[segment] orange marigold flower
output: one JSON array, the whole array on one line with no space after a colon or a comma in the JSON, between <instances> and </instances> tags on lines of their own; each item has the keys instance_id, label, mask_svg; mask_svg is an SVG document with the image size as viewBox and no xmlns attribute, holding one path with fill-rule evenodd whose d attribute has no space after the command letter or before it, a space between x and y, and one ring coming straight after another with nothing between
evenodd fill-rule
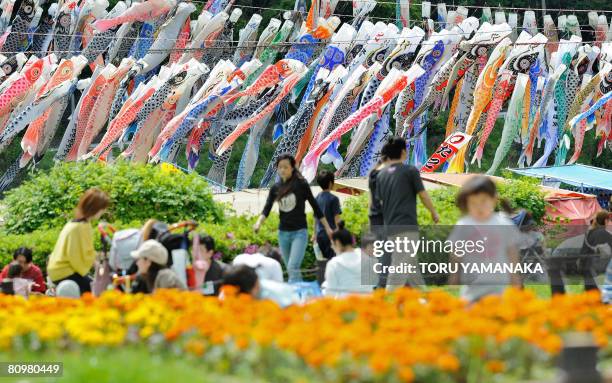
<instances>
[{"instance_id":1,"label":"orange marigold flower","mask_svg":"<svg viewBox=\"0 0 612 383\"><path fill-rule=\"evenodd\" d=\"M455 371L459 370L460 366L460 363L458 359L455 355L449 354L443 354L438 357L436 361L436 365L441 369L445 371Z\"/></svg>"},{"instance_id":2,"label":"orange marigold flower","mask_svg":"<svg viewBox=\"0 0 612 383\"><path fill-rule=\"evenodd\" d=\"M391 362L392 355L385 353L379 352L381 353L376 353L370 357L369 362L370 367L374 372L379 373L383 373L389 370Z\"/></svg>"},{"instance_id":3,"label":"orange marigold flower","mask_svg":"<svg viewBox=\"0 0 612 383\"><path fill-rule=\"evenodd\" d=\"M415 377L413 370L409 367L404 367L400 368L398 373L401 380L405 382L409 383L414 381Z\"/></svg>"},{"instance_id":4,"label":"orange marigold flower","mask_svg":"<svg viewBox=\"0 0 612 383\"><path fill-rule=\"evenodd\" d=\"M206 348L204 342L200 340L189 340L185 345L185 350L197 356L202 356L204 353Z\"/></svg>"},{"instance_id":5,"label":"orange marigold flower","mask_svg":"<svg viewBox=\"0 0 612 383\"><path fill-rule=\"evenodd\" d=\"M249 344L249 342L247 338L243 337L240 337L235 340L235 342L236 346L240 349L243 350L247 348Z\"/></svg>"},{"instance_id":6,"label":"orange marigold flower","mask_svg":"<svg viewBox=\"0 0 612 383\"><path fill-rule=\"evenodd\" d=\"M504 371L505 369L505 364L503 361L499 360L491 360L486 363L486 369L491 372L494 373L500 373Z\"/></svg>"}]
</instances>

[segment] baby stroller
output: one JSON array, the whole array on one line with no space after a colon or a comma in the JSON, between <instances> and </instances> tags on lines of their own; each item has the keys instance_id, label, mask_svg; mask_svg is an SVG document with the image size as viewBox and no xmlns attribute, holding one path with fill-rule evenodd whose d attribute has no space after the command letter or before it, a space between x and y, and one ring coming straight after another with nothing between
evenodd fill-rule
<instances>
[{"instance_id":1,"label":"baby stroller","mask_svg":"<svg viewBox=\"0 0 612 383\"><path fill-rule=\"evenodd\" d=\"M544 270L545 268L545 260L544 237L542 233L536 230L536 223L528 212L524 210L520 210L518 213L511 217L511 219L518 228L520 232L519 243L519 250L520 262L526 264L540 264ZM536 281L543 281L546 276L542 274L526 275L525 279Z\"/></svg>"}]
</instances>

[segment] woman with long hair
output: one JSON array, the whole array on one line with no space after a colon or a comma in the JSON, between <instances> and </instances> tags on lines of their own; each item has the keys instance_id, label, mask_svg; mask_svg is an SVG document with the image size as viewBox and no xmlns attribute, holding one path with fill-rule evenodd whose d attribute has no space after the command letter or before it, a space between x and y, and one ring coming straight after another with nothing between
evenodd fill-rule
<instances>
[{"instance_id":1,"label":"woman with long hair","mask_svg":"<svg viewBox=\"0 0 612 383\"><path fill-rule=\"evenodd\" d=\"M50 256L47 268L48 275L56 285L63 280L72 280L78 284L81 294L91 291L91 279L87 276L93 265L96 254L94 247L93 234L91 222L97 220L104 214L110 203L110 199L106 193L96 188L92 188L86 191L81 197L75 211L74 219L66 224L60 234L53 251Z\"/></svg>"},{"instance_id":2,"label":"woman with long hair","mask_svg":"<svg viewBox=\"0 0 612 383\"><path fill-rule=\"evenodd\" d=\"M312 208L315 216L323 226L331 238L332 231L313 195L309 185L300 173L296 166L296 161L294 157L288 154L280 155L277 161L277 170L280 180L271 187L262 213L254 226L254 231L258 232L262 224L269 214L274 203L278 202L280 219L279 230L279 244L284 262L288 271L288 282L297 282L303 280L300 269L307 245L308 237L307 224L305 210L305 202L308 201Z\"/></svg>"}]
</instances>

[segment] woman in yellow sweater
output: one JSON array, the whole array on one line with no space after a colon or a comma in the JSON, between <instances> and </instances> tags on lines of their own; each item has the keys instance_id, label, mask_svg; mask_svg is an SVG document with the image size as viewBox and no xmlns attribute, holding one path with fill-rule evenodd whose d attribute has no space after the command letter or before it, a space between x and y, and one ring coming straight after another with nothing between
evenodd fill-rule
<instances>
[{"instance_id":1,"label":"woman in yellow sweater","mask_svg":"<svg viewBox=\"0 0 612 383\"><path fill-rule=\"evenodd\" d=\"M91 269L95 260L96 253L94 247L92 228L90 222L99 219L108 207L110 200L107 194L99 189L94 188L86 191L81 197L75 211L75 219L65 225L60 234L53 251L50 256L47 268L47 273L55 285L64 280L71 280L77 283L82 294L91 291L91 280L87 275Z\"/></svg>"}]
</instances>

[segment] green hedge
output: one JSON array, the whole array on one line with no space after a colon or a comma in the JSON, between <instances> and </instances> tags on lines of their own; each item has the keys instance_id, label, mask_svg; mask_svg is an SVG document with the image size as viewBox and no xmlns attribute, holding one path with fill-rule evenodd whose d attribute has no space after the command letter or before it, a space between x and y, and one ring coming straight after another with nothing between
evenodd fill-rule
<instances>
[{"instance_id":1,"label":"green hedge","mask_svg":"<svg viewBox=\"0 0 612 383\"><path fill-rule=\"evenodd\" d=\"M38 229L61 226L72 216L73 210L83 192L92 187L98 187L110 194L112 204L105 218L111 222L121 221L125 222L155 218L169 222L191 219L206 222L220 222L223 218L222 208L214 202L206 181L198 175L164 171L161 167L130 164L123 162L110 166L92 162L61 163L47 172L41 172L36 177L7 193L3 203L6 207L5 216L5 231L15 234L31 232Z\"/></svg>"},{"instance_id":2,"label":"green hedge","mask_svg":"<svg viewBox=\"0 0 612 383\"><path fill-rule=\"evenodd\" d=\"M540 190L537 180L526 178L522 179L511 179L498 185L499 196L509 201L515 209L526 209L532 212L535 220L540 224L545 213L544 193ZM369 226L368 214L370 195L365 193L358 196L350 198L344 203L342 218L345 222L348 230L359 236ZM461 216L461 212L455 204L458 188L452 187L447 187L428 191L440 217L439 225L454 225ZM419 225L433 225L429 212L419 200L417 206Z\"/></svg>"},{"instance_id":3,"label":"green hedge","mask_svg":"<svg viewBox=\"0 0 612 383\"><path fill-rule=\"evenodd\" d=\"M0 234L0 266L3 267L12 261L12 255L17 248L25 246L33 249L33 262L45 270L48 256L52 251L58 236L62 228L53 228L51 229L40 230L26 234Z\"/></svg>"},{"instance_id":4,"label":"green hedge","mask_svg":"<svg viewBox=\"0 0 612 383\"><path fill-rule=\"evenodd\" d=\"M535 178L523 177L511 179L504 183L497 184L499 192L501 198L506 198L512 205L516 209L525 209L531 212L535 221L541 224L545 213L546 202L544 201L545 194L541 189L539 185L539 180Z\"/></svg>"}]
</instances>

